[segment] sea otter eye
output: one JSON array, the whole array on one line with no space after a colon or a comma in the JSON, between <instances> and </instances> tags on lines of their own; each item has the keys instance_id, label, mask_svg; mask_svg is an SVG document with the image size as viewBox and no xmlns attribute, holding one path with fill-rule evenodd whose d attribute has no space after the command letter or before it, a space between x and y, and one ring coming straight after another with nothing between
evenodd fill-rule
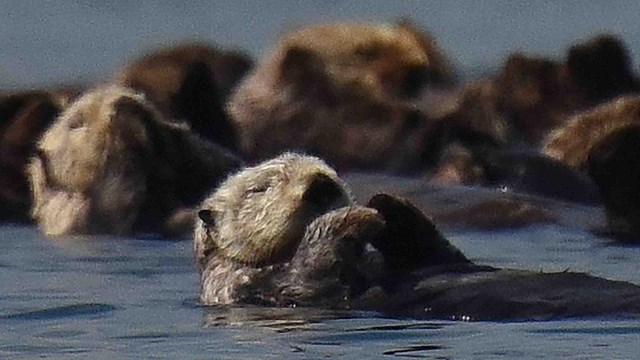
<instances>
[{"instance_id":1,"label":"sea otter eye","mask_svg":"<svg viewBox=\"0 0 640 360\"><path fill-rule=\"evenodd\" d=\"M198 216L204 223L207 227L212 226L210 227L215 226L215 218L213 212L213 211L204 209L206 210L201 210L198 212Z\"/></svg>"},{"instance_id":2,"label":"sea otter eye","mask_svg":"<svg viewBox=\"0 0 640 360\"><path fill-rule=\"evenodd\" d=\"M249 188L247 190L248 193L262 193L267 191L269 187L269 184L262 184L264 185L260 185Z\"/></svg>"},{"instance_id":3,"label":"sea otter eye","mask_svg":"<svg viewBox=\"0 0 640 360\"><path fill-rule=\"evenodd\" d=\"M357 58L363 61L368 62L375 60L381 56L381 51L379 47L367 46L366 47L362 47L358 48L355 50L355 54Z\"/></svg>"},{"instance_id":4,"label":"sea otter eye","mask_svg":"<svg viewBox=\"0 0 640 360\"><path fill-rule=\"evenodd\" d=\"M333 179L323 174L319 174L314 178L303 196L303 201L309 203L313 204L323 209L326 208L343 195L342 189L339 186Z\"/></svg>"},{"instance_id":5,"label":"sea otter eye","mask_svg":"<svg viewBox=\"0 0 640 360\"><path fill-rule=\"evenodd\" d=\"M426 67L422 66L416 66L407 69L404 77L403 86L403 93L402 95L408 98L414 98L419 95L428 81L433 79L429 79L432 77L429 73Z\"/></svg>"}]
</instances>

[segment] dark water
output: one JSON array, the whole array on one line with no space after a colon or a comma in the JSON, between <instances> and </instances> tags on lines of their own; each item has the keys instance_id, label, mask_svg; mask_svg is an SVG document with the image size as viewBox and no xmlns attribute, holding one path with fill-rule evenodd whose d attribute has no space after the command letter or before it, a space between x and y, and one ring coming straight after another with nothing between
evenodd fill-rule
<instances>
[{"instance_id":1,"label":"dark water","mask_svg":"<svg viewBox=\"0 0 640 360\"><path fill-rule=\"evenodd\" d=\"M612 359L635 358L640 348L640 322L621 319L599 319L517 323L422 321L383 318L371 313L333 313L314 309L206 308L198 305L198 280L191 256L191 242L142 238L44 239L34 227L1 226L0 231L0 359L56 358L60 359L175 358L204 359L326 358L529 359L543 358ZM113 1L107 2L10 0L0 2L0 90L78 81L99 81L111 75L126 61L153 48L187 39L206 40L246 50L257 57L264 52L283 30L311 22L341 20L392 20L405 14L430 29L464 74L472 77L499 65L509 51L520 50L562 58L567 45L606 30L623 36L636 59L640 54L640 2L630 1L383 1ZM447 236L475 261L499 266L530 269L586 271L604 277L640 283L640 248L617 246L582 229L559 225L542 225L498 232L448 230Z\"/></svg>"}]
</instances>

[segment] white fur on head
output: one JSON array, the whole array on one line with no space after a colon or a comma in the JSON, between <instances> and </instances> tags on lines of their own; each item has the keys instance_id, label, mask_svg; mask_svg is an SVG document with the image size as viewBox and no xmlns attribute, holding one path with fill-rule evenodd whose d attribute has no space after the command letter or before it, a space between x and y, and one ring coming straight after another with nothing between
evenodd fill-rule
<instances>
[{"instance_id":1,"label":"white fur on head","mask_svg":"<svg viewBox=\"0 0 640 360\"><path fill-rule=\"evenodd\" d=\"M131 161L131 151L127 151L128 142L149 146L148 134L144 123L120 113L121 118L117 119L118 104L122 101L137 105L149 112L153 121L163 121L143 96L123 87L109 85L96 88L83 95L66 109L43 135L37 145L38 156L32 159L28 169L33 195L33 216L47 235L61 235L77 233L90 233L94 231L92 213L100 210L99 221L112 224L111 232L120 234L128 232L137 214L134 209L146 190L143 173L135 167L136 163ZM127 135L128 141L122 140L123 133ZM100 192L91 192L92 188L99 188Z\"/></svg>"},{"instance_id":2,"label":"white fur on head","mask_svg":"<svg viewBox=\"0 0 640 360\"><path fill-rule=\"evenodd\" d=\"M287 260L295 250L303 235L308 224L327 211L354 203L345 183L338 177L335 171L319 158L292 153L286 153L278 157L264 162L254 167L248 167L224 181L214 193L203 202L201 209L209 211L216 224L205 224L201 218L197 220L195 244L196 257L201 258L204 250L214 248L223 256L250 264L266 264ZM320 209L305 199L306 192L319 177L329 179L339 191L324 208Z\"/></svg>"}]
</instances>

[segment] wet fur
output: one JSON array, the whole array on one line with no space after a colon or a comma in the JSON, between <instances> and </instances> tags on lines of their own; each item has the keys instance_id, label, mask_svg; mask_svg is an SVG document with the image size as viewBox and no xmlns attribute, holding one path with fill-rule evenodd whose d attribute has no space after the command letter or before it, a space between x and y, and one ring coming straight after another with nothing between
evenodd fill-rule
<instances>
[{"instance_id":1,"label":"wet fur","mask_svg":"<svg viewBox=\"0 0 640 360\"><path fill-rule=\"evenodd\" d=\"M353 203L344 184L326 164L317 158L293 154L286 154L242 171L226 180L214 194L203 202L195 230L194 251L197 264L201 274L201 300L206 304L255 303L273 305L325 305L331 307L346 307L351 299L360 295L375 283L386 288L392 286L394 276L424 264L452 263L469 261L459 251L443 238L422 212L407 202L385 195L375 196L366 207Z\"/></svg>"},{"instance_id":2,"label":"wet fur","mask_svg":"<svg viewBox=\"0 0 640 360\"><path fill-rule=\"evenodd\" d=\"M191 221L181 224L172 223L175 228L165 228L165 222L172 219L175 212L194 205L200 200L206 190L217 183L219 179L239 164L238 160L220 148L208 143L189 131L186 126L166 121L143 96L128 89L116 86L106 86L89 91L64 111L42 137L28 169L33 197L32 215L47 236L102 233L122 235L140 232L161 232L167 234L178 234L187 230Z\"/></svg>"}]
</instances>

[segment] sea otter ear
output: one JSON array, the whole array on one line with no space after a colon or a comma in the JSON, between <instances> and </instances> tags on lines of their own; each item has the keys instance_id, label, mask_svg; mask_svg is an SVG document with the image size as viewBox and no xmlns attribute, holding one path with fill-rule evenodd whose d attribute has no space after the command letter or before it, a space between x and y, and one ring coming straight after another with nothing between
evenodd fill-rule
<instances>
[{"instance_id":1,"label":"sea otter ear","mask_svg":"<svg viewBox=\"0 0 640 360\"><path fill-rule=\"evenodd\" d=\"M214 227L215 225L215 219L213 211L205 209L204 210L200 210L198 213L198 217L204 222L205 226L210 227Z\"/></svg>"},{"instance_id":2,"label":"sea otter ear","mask_svg":"<svg viewBox=\"0 0 640 360\"><path fill-rule=\"evenodd\" d=\"M315 205L323 209L327 209L338 199L344 195L344 192L335 180L324 174L317 174L311 182L309 186L303 195L303 199L304 201Z\"/></svg>"}]
</instances>

